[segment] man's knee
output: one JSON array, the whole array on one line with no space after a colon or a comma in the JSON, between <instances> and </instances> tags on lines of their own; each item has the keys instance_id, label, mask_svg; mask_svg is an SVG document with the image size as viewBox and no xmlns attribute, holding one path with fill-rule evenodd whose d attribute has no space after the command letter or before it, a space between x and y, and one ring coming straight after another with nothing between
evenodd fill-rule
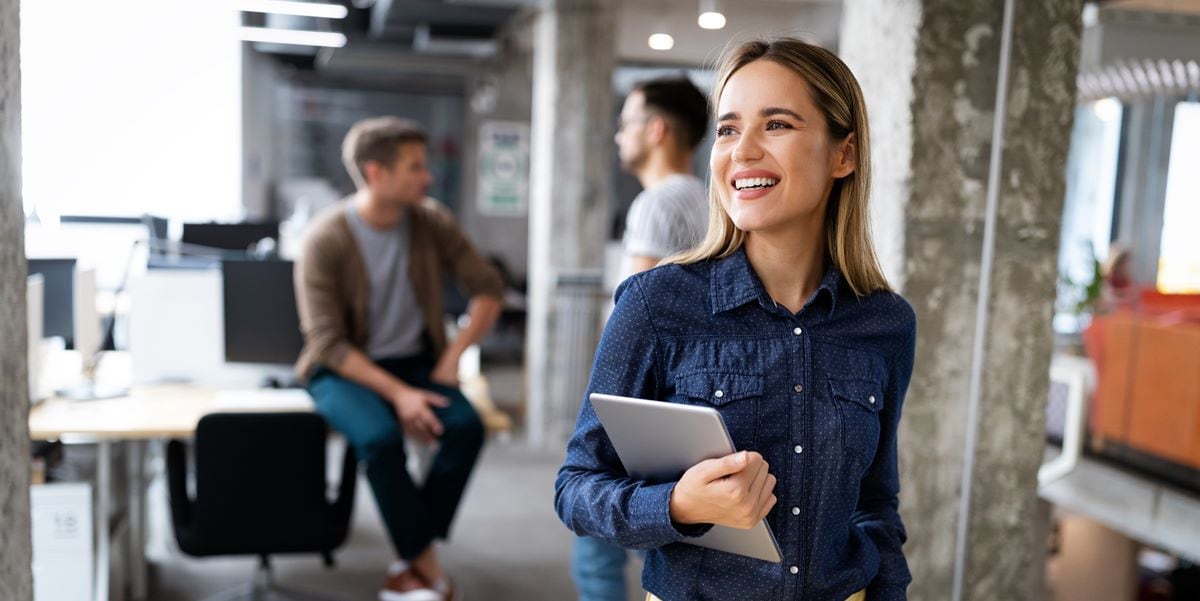
<instances>
[{"instance_id":1,"label":"man's knee","mask_svg":"<svg viewBox=\"0 0 1200 601\"><path fill-rule=\"evenodd\" d=\"M467 400L463 397L452 401L452 410L445 413L442 420L444 431L443 440L453 440L457 443L478 445L482 445L485 433L484 426L478 414Z\"/></svg>"},{"instance_id":2,"label":"man's knee","mask_svg":"<svg viewBox=\"0 0 1200 601\"><path fill-rule=\"evenodd\" d=\"M404 437L398 426L392 427L381 427L373 429L351 442L364 461L370 462L383 455L392 455L403 461L406 457Z\"/></svg>"}]
</instances>

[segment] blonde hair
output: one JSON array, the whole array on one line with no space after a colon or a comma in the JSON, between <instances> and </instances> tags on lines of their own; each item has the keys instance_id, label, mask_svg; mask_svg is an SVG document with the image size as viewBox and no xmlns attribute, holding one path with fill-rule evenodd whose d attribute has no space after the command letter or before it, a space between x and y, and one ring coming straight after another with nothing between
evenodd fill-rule
<instances>
[{"instance_id":1,"label":"blonde hair","mask_svg":"<svg viewBox=\"0 0 1200 601\"><path fill-rule=\"evenodd\" d=\"M794 38L780 38L747 42L728 50L720 62L710 104L715 111L724 88L731 76L741 68L757 60L768 60L792 70L807 83L815 103L822 111L832 139L840 142L853 133L856 139L853 148L855 170L835 182L826 206L826 251L856 295L864 296L876 291L891 289L879 265L870 235L868 206L870 175L870 150L866 107L861 90L852 72L836 55L825 49ZM746 238L746 232L737 228L722 206L714 182L709 179L709 224L706 236L698 246L668 258L663 262L685 264L726 257L741 248Z\"/></svg>"}]
</instances>

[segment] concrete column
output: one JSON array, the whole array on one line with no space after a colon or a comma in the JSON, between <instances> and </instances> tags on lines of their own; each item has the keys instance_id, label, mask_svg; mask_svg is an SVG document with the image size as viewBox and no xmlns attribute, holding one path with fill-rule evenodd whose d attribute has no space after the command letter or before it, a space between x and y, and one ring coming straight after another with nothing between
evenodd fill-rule
<instances>
[{"instance_id":1,"label":"concrete column","mask_svg":"<svg viewBox=\"0 0 1200 601\"><path fill-rule=\"evenodd\" d=\"M614 36L615 4L606 0L547 0L538 18L534 43L530 220L529 229L529 303L527 345L528 389L528 431L531 443L539 445L558 435L571 405L577 406L584 390L565 390L564 383L586 381L595 342L594 332L599 328L598 317L586 317L596 312L565 306L558 297L559 282L571 281L572 288L603 267L603 247L609 210L610 162L613 156L612 75L615 62ZM589 345L584 361L575 361L579 348ZM578 332L587 339L571 340L565 332Z\"/></svg>"},{"instance_id":2,"label":"concrete column","mask_svg":"<svg viewBox=\"0 0 1200 601\"><path fill-rule=\"evenodd\" d=\"M847 0L843 14L842 54L862 81L870 112L878 180L874 187L875 225L888 271L914 306L918 319L917 359L901 425L901 513L910 532L906 551L914 576L911 600L998 601L1041 598L1045 518L1038 510L1035 472L1042 458L1058 242L1079 50L1081 1L1043 3L1035 0L966 3L955 0Z\"/></svg>"},{"instance_id":3,"label":"concrete column","mask_svg":"<svg viewBox=\"0 0 1200 601\"><path fill-rule=\"evenodd\" d=\"M5 483L0 488L0 599L27 601L32 598L31 548L29 491L29 459L26 302L24 238L24 214L21 192L20 93L18 0L0 0L0 340L4 341L0 346L0 482Z\"/></svg>"}]
</instances>

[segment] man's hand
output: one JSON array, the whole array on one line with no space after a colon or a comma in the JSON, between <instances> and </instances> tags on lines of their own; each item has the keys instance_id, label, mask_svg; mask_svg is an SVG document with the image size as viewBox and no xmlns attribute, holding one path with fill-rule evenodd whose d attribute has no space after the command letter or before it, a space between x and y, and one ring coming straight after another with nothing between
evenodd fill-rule
<instances>
[{"instance_id":1,"label":"man's hand","mask_svg":"<svg viewBox=\"0 0 1200 601\"><path fill-rule=\"evenodd\" d=\"M434 442L443 432L443 426L430 407L449 407L449 401L446 397L429 391L405 385L398 388L396 392L390 398L399 419L407 434L427 444Z\"/></svg>"},{"instance_id":2,"label":"man's hand","mask_svg":"<svg viewBox=\"0 0 1200 601\"><path fill-rule=\"evenodd\" d=\"M670 499L669 512L672 520L682 524L717 524L742 529L749 529L766 517L777 501L773 491L777 479L768 472L768 465L759 453L742 451L719 458L702 461L686 471L677 484Z\"/></svg>"},{"instance_id":3,"label":"man's hand","mask_svg":"<svg viewBox=\"0 0 1200 601\"><path fill-rule=\"evenodd\" d=\"M458 375L459 369L460 353L448 348L442 355L436 365L430 374L430 380L436 383L452 387L458 387L459 383Z\"/></svg>"}]
</instances>

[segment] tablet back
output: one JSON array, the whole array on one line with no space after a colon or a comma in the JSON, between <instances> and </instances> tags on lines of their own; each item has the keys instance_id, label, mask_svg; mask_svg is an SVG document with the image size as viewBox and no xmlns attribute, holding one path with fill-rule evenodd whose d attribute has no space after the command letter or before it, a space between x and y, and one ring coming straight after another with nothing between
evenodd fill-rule
<instances>
[{"instance_id":1,"label":"tablet back","mask_svg":"<svg viewBox=\"0 0 1200 601\"><path fill-rule=\"evenodd\" d=\"M688 468L704 460L721 457L736 451L720 414L713 408L593 393L589 398L627 473L631 478L656 483L677 480ZM775 539L765 520L750 529L743 530L717 525L703 536L683 541L691 544L779 563L781 555Z\"/></svg>"}]
</instances>

